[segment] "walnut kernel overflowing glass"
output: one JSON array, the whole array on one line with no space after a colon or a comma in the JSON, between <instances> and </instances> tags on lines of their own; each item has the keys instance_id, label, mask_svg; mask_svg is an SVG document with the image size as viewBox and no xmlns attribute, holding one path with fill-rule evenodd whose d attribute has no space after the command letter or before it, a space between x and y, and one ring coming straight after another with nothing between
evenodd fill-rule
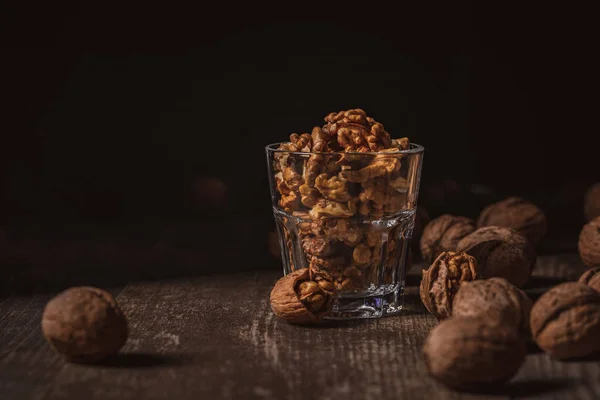
<instances>
[{"instance_id":1,"label":"walnut kernel overflowing glass","mask_svg":"<svg viewBox=\"0 0 600 400\"><path fill-rule=\"evenodd\" d=\"M326 272L332 277L337 293L332 313L328 318L366 318L395 313L401 310L408 255L416 211L423 151L423 147L409 142L407 137L392 139L382 124L369 117L361 108L327 114L324 126L315 126L311 133L291 134L289 142L271 144L266 148L273 209L278 231L285 275L303 268L316 272Z\"/></svg>"}]
</instances>

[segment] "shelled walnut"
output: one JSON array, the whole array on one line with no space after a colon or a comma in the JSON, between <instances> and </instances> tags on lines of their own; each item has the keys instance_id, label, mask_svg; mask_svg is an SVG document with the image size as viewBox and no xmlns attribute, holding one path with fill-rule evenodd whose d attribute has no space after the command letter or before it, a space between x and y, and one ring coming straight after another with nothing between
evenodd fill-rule
<instances>
[{"instance_id":1,"label":"shelled walnut","mask_svg":"<svg viewBox=\"0 0 600 400\"><path fill-rule=\"evenodd\" d=\"M430 332L423 346L423 352L426 368L433 377L447 386L459 390L475 391L505 384L516 374L525 360L526 349L524 340L513 327L491 323L490 318L475 318L453 317L443 321Z\"/></svg>"},{"instance_id":2,"label":"shelled walnut","mask_svg":"<svg viewBox=\"0 0 600 400\"><path fill-rule=\"evenodd\" d=\"M439 319L449 318L452 314L452 304L454 297L463 283L480 278L478 267L476 260L468 254L449 251L444 251L434 260L429 269L423 271L420 287L420 296L424 305L429 312Z\"/></svg>"},{"instance_id":3,"label":"shelled walnut","mask_svg":"<svg viewBox=\"0 0 600 400\"><path fill-rule=\"evenodd\" d=\"M455 216L448 214L444 214L430 221L424 229L420 241L420 245L421 253L425 262L431 263L442 251L456 251L457 245L460 240L475 230L475 223L472 219L465 217Z\"/></svg>"},{"instance_id":4,"label":"shelled walnut","mask_svg":"<svg viewBox=\"0 0 600 400\"><path fill-rule=\"evenodd\" d=\"M306 268L294 271L278 280L271 291L270 298L271 308L276 316L292 324L312 324L317 323L330 314L333 306L334 298L336 291L331 278L328 274L322 271L317 273Z\"/></svg>"},{"instance_id":5,"label":"shelled walnut","mask_svg":"<svg viewBox=\"0 0 600 400\"><path fill-rule=\"evenodd\" d=\"M579 235L578 244L578 251L583 262L590 268L600 267L600 217L596 217L596 218L587 223L582 229Z\"/></svg>"},{"instance_id":6,"label":"shelled walnut","mask_svg":"<svg viewBox=\"0 0 600 400\"><path fill-rule=\"evenodd\" d=\"M118 352L126 342L128 334L127 320L111 294L101 289L92 287L73 287L58 294L47 303L43 313L41 326L44 336L53 349L62 355L69 361L79 363L90 363L100 361Z\"/></svg>"},{"instance_id":7,"label":"shelled walnut","mask_svg":"<svg viewBox=\"0 0 600 400\"><path fill-rule=\"evenodd\" d=\"M585 195L584 202L584 213L587 220L590 221L595 218L600 216L600 181L591 186L587 191Z\"/></svg>"},{"instance_id":8,"label":"shelled walnut","mask_svg":"<svg viewBox=\"0 0 600 400\"><path fill-rule=\"evenodd\" d=\"M588 270L583 274L581 276L578 282L586 285L590 287L600 293L600 266L592 269Z\"/></svg>"},{"instance_id":9,"label":"shelled walnut","mask_svg":"<svg viewBox=\"0 0 600 400\"><path fill-rule=\"evenodd\" d=\"M554 358L562 360L581 357L593 354L600 350L600 295L593 289L581 283L575 282L567 282L554 287L545 293L535 302L531 311L530 322L532 337L540 348Z\"/></svg>"},{"instance_id":10,"label":"shelled walnut","mask_svg":"<svg viewBox=\"0 0 600 400\"><path fill-rule=\"evenodd\" d=\"M466 282L461 286L453 300L452 309L453 317L483 317L492 324L513 327L525 333L529 331L529 317L532 305L531 299L521 290L503 278L492 278L488 279Z\"/></svg>"},{"instance_id":11,"label":"shelled walnut","mask_svg":"<svg viewBox=\"0 0 600 400\"><path fill-rule=\"evenodd\" d=\"M535 266L537 256L533 247L527 239L512 229L494 226L487 226L476 230L459 241L456 250L470 254L477 259L483 278L501 277L518 287L523 287L528 280Z\"/></svg>"},{"instance_id":12,"label":"shelled walnut","mask_svg":"<svg viewBox=\"0 0 600 400\"><path fill-rule=\"evenodd\" d=\"M483 209L477 220L477 227L492 226L499 226L513 229L528 239L533 246L537 246L540 241L547 233L547 219L543 211L534 204L519 197L510 197L492 204Z\"/></svg>"}]
</instances>

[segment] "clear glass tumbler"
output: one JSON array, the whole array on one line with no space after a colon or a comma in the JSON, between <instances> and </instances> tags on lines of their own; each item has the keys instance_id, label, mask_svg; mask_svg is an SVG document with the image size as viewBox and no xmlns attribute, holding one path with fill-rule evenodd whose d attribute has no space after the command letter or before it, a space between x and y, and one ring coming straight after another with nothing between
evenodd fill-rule
<instances>
[{"instance_id":1,"label":"clear glass tumbler","mask_svg":"<svg viewBox=\"0 0 600 400\"><path fill-rule=\"evenodd\" d=\"M345 152L329 153L288 151L285 144L275 143L266 147L272 204L280 242L284 275L303 267L327 272L333 277L338 293L331 318L335 319L379 317L399 312L402 308L407 264L417 204L424 147L410 142L406 150L393 149L367 153L351 153Z\"/></svg>"}]
</instances>

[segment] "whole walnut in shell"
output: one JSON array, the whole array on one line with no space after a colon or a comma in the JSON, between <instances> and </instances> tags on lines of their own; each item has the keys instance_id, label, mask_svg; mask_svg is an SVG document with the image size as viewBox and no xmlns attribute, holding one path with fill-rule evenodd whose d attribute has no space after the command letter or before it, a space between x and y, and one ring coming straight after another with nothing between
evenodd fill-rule
<instances>
[{"instance_id":1,"label":"whole walnut in shell","mask_svg":"<svg viewBox=\"0 0 600 400\"><path fill-rule=\"evenodd\" d=\"M458 243L461 239L475 230L475 223L472 219L465 217L455 216L448 214L443 214L429 222L424 229L420 241L420 249L424 261L430 263L443 251L455 251Z\"/></svg>"},{"instance_id":2,"label":"whole walnut in shell","mask_svg":"<svg viewBox=\"0 0 600 400\"><path fill-rule=\"evenodd\" d=\"M586 285L590 287L600 293L600 266L592 269L588 270L583 274L581 276L578 282Z\"/></svg>"},{"instance_id":3,"label":"whole walnut in shell","mask_svg":"<svg viewBox=\"0 0 600 400\"><path fill-rule=\"evenodd\" d=\"M100 361L118 352L126 342L128 335L128 328L127 321L111 294L101 289L92 287L73 287L62 292L48 302L43 313L41 326L45 338L56 351L66 357L67 361L84 363Z\"/></svg>"},{"instance_id":4,"label":"whole walnut in shell","mask_svg":"<svg viewBox=\"0 0 600 400\"><path fill-rule=\"evenodd\" d=\"M517 287L523 287L528 280L535 266L536 258L536 251L527 239L512 229L494 226L480 228L460 240L457 246L456 251L466 252L477 259L483 278L499 277L504 278Z\"/></svg>"},{"instance_id":5,"label":"whole walnut in shell","mask_svg":"<svg viewBox=\"0 0 600 400\"><path fill-rule=\"evenodd\" d=\"M593 354L600 351L600 295L593 289L581 283L575 282L567 282L554 287L542 295L535 303L531 311L530 325L532 336L539 347L555 359L563 359L577 358Z\"/></svg>"},{"instance_id":6,"label":"whole walnut in shell","mask_svg":"<svg viewBox=\"0 0 600 400\"><path fill-rule=\"evenodd\" d=\"M600 216L600 182L593 185L587 190L584 201L584 213L588 221Z\"/></svg>"},{"instance_id":7,"label":"whole walnut in shell","mask_svg":"<svg viewBox=\"0 0 600 400\"><path fill-rule=\"evenodd\" d=\"M581 259L589 268L600 267L600 217L597 217L585 225L584 226L580 233L578 241L578 248Z\"/></svg>"},{"instance_id":8,"label":"whole walnut in shell","mask_svg":"<svg viewBox=\"0 0 600 400\"><path fill-rule=\"evenodd\" d=\"M492 204L483 209L477 220L477 227L492 226L500 226L513 229L524 236L531 242L535 247L547 233L547 219L543 211L534 204L519 197L510 197Z\"/></svg>"},{"instance_id":9,"label":"whole walnut in shell","mask_svg":"<svg viewBox=\"0 0 600 400\"><path fill-rule=\"evenodd\" d=\"M311 271L307 268L303 268L290 273L278 280L271 291L270 298L271 308L276 316L290 323L297 324L314 324L319 322L331 313L336 293L336 289L330 276L324 272L317 272Z\"/></svg>"},{"instance_id":10,"label":"whole walnut in shell","mask_svg":"<svg viewBox=\"0 0 600 400\"><path fill-rule=\"evenodd\" d=\"M488 389L492 386L501 386L510 380L518 371L525 360L526 350L524 340L513 327L494 324L487 318L475 318L453 317L443 321L431 331L426 339L423 349L425 364L430 374L436 379L451 388L469 391Z\"/></svg>"},{"instance_id":11,"label":"whole walnut in shell","mask_svg":"<svg viewBox=\"0 0 600 400\"><path fill-rule=\"evenodd\" d=\"M532 303L529 297L521 290L503 278L492 278L488 279L466 282L462 285L454 298L452 307L453 317L480 317L493 324L513 327L524 332L529 331L529 319Z\"/></svg>"},{"instance_id":12,"label":"whole walnut in shell","mask_svg":"<svg viewBox=\"0 0 600 400\"><path fill-rule=\"evenodd\" d=\"M452 316L452 305L453 299L462 284L468 281L474 280L480 277L476 260L468 254L449 251L445 251L438 256L431 265L429 269L422 272L422 278L420 286L420 296L423 303L429 312L439 319L443 319Z\"/></svg>"}]
</instances>

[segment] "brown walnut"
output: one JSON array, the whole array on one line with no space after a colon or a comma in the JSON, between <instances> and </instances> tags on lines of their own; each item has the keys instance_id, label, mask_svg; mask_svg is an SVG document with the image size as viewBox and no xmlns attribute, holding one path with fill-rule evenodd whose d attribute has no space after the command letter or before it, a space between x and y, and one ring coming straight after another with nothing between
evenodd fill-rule
<instances>
[{"instance_id":1,"label":"brown walnut","mask_svg":"<svg viewBox=\"0 0 600 400\"><path fill-rule=\"evenodd\" d=\"M43 313L41 326L44 336L53 349L62 355L70 362L85 363L97 362L117 353L124 345L128 336L128 328L127 321L111 294L101 289L92 287L72 287L60 293L49 301L46 305Z\"/></svg>"},{"instance_id":2,"label":"brown walnut","mask_svg":"<svg viewBox=\"0 0 600 400\"><path fill-rule=\"evenodd\" d=\"M600 217L596 217L596 218L587 223L582 229L579 235L578 244L578 248L581 259L590 268L600 267Z\"/></svg>"},{"instance_id":3,"label":"brown walnut","mask_svg":"<svg viewBox=\"0 0 600 400\"><path fill-rule=\"evenodd\" d=\"M461 239L471 233L475 230L475 222L471 219L466 217L456 216L448 214L444 214L430 221L424 229L420 241L420 246L422 257L425 262L430 263L443 251L455 251L458 243Z\"/></svg>"},{"instance_id":4,"label":"brown walnut","mask_svg":"<svg viewBox=\"0 0 600 400\"><path fill-rule=\"evenodd\" d=\"M595 218L600 216L600 181L591 186L587 191L585 195L584 204L584 212L587 220L590 221Z\"/></svg>"},{"instance_id":5,"label":"brown walnut","mask_svg":"<svg viewBox=\"0 0 600 400\"><path fill-rule=\"evenodd\" d=\"M460 390L473 391L487 389L491 386L501 386L510 380L518 371L525 360L526 352L525 343L522 336L512 327L492 324L489 319L477 318L453 317L443 321L431 331L426 339L423 349L424 360L429 373L436 379L449 387Z\"/></svg>"},{"instance_id":6,"label":"brown walnut","mask_svg":"<svg viewBox=\"0 0 600 400\"><path fill-rule=\"evenodd\" d=\"M290 273L277 281L272 290L270 296L270 301L272 310L276 316L292 324L312 324L317 323L330 314L332 309L336 290L331 277L326 273L322 271L321 272L311 271L307 268L303 268Z\"/></svg>"},{"instance_id":7,"label":"brown walnut","mask_svg":"<svg viewBox=\"0 0 600 400\"><path fill-rule=\"evenodd\" d=\"M453 317L482 317L492 324L512 327L523 332L529 331L529 317L532 305L530 298L521 290L503 278L492 278L488 279L466 282L462 285L454 298L452 307Z\"/></svg>"},{"instance_id":8,"label":"brown walnut","mask_svg":"<svg viewBox=\"0 0 600 400\"><path fill-rule=\"evenodd\" d=\"M583 274L581 276L578 282L586 285L590 287L600 293L600 267L596 267L588 270Z\"/></svg>"},{"instance_id":9,"label":"brown walnut","mask_svg":"<svg viewBox=\"0 0 600 400\"><path fill-rule=\"evenodd\" d=\"M582 357L593 354L600 351L600 297L596 291L582 283L574 282L567 282L554 287L542 295L534 304L531 312L530 325L532 336L537 345L552 357L558 359L566 359Z\"/></svg>"},{"instance_id":10,"label":"brown walnut","mask_svg":"<svg viewBox=\"0 0 600 400\"><path fill-rule=\"evenodd\" d=\"M483 209L477 221L477 227L492 226L500 226L513 229L524 236L531 242L533 246L537 246L540 241L547 233L547 219L543 211L534 204L519 197L510 197L492 204Z\"/></svg>"},{"instance_id":11,"label":"brown walnut","mask_svg":"<svg viewBox=\"0 0 600 400\"><path fill-rule=\"evenodd\" d=\"M429 312L439 319L443 319L452 316L452 302L461 285L465 282L474 280L480 277L476 260L468 254L450 251L445 251L438 256L431 265L429 269L422 272L422 278L420 286L420 296L423 303Z\"/></svg>"},{"instance_id":12,"label":"brown walnut","mask_svg":"<svg viewBox=\"0 0 600 400\"><path fill-rule=\"evenodd\" d=\"M528 280L535 266L537 256L534 248L527 239L512 229L494 226L479 228L459 241L456 250L468 253L476 258L480 267L480 271L484 278L501 277L518 287L523 287Z\"/></svg>"}]
</instances>

